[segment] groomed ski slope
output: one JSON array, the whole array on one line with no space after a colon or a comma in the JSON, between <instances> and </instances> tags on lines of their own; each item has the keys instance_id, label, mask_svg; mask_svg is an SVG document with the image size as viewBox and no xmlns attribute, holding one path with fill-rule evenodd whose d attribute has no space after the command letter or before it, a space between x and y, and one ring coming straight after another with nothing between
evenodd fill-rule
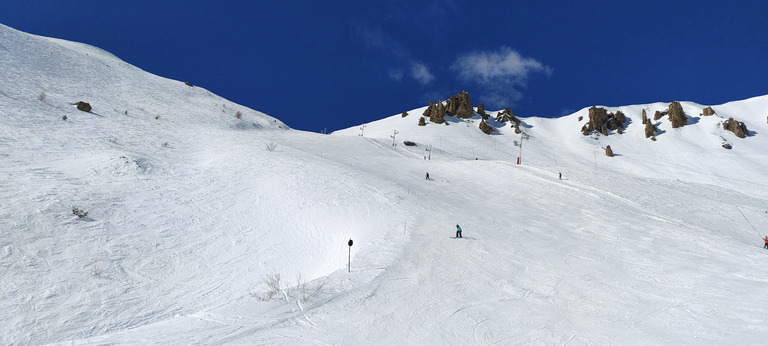
<instances>
[{"instance_id":1,"label":"groomed ski slope","mask_svg":"<svg viewBox=\"0 0 768 346\"><path fill-rule=\"evenodd\" d=\"M422 108L367 124L361 137L358 127L323 135L292 130L277 119L229 102L202 89L148 74L90 46L25 34L0 25L0 118L0 276L0 343L5 344L554 344L762 344L768 337L768 256L761 239L768 231L768 127L768 96L714 106L716 116L698 117L703 105L682 102L691 125L672 130L666 118L657 122L661 132L654 143L644 137L639 112L666 108L667 103L618 107L632 120L624 134L586 138L579 132L586 109L559 119L524 117L523 165L516 165L520 138L509 126L488 137L477 129L479 118L464 120L448 117L450 125L416 126ZM717 125L729 116L745 122L754 135L740 140ZM269 299L268 281L280 275L282 290ZM82 113L69 103L90 101L94 113ZM465 239L451 239L457 223L462 226ZM73 206L90 211L85 219L72 214ZM618 156L609 159L602 152L608 144ZM418 143L413 148L402 145L403 139ZM351 272L347 272L348 249L351 253ZM396 148L389 136L397 129Z\"/></svg>"}]
</instances>

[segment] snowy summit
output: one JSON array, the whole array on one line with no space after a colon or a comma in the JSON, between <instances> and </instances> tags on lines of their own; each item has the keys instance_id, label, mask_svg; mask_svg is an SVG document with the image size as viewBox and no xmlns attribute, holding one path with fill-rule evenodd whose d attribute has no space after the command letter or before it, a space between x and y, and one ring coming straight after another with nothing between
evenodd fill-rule
<instances>
[{"instance_id":1,"label":"snowy summit","mask_svg":"<svg viewBox=\"0 0 768 346\"><path fill-rule=\"evenodd\" d=\"M597 105L560 118L520 116L504 119L501 110L479 112L477 99L463 116L434 113L455 101L434 100L434 104L326 135L293 130L269 115L235 104L198 86L149 74L93 46L26 34L0 24L0 344L621 344L764 344L768 338L768 249L762 248L768 226L768 95L714 106L667 99L659 103L611 107ZM743 138L725 127L742 129ZM463 238L453 239L460 224Z\"/></svg>"}]
</instances>

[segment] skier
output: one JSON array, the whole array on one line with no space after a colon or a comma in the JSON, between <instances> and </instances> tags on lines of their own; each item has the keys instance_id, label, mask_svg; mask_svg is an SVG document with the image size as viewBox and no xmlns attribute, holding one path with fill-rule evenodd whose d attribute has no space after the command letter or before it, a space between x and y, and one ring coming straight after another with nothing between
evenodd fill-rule
<instances>
[{"instance_id":1,"label":"skier","mask_svg":"<svg viewBox=\"0 0 768 346\"><path fill-rule=\"evenodd\" d=\"M462 230L461 228L457 223L456 227L457 229L456 234L456 238L463 238L462 235ZM767 238L768 240L768 237Z\"/></svg>"},{"instance_id":2,"label":"skier","mask_svg":"<svg viewBox=\"0 0 768 346\"><path fill-rule=\"evenodd\" d=\"M764 248L768 249L768 237L767 235L764 239L765 244L764 247Z\"/></svg>"},{"instance_id":3,"label":"skier","mask_svg":"<svg viewBox=\"0 0 768 346\"><path fill-rule=\"evenodd\" d=\"M426 176L426 180L430 180L429 174L427 171Z\"/></svg>"},{"instance_id":4,"label":"skier","mask_svg":"<svg viewBox=\"0 0 768 346\"><path fill-rule=\"evenodd\" d=\"M562 173L559 173L559 180L562 180Z\"/></svg>"}]
</instances>

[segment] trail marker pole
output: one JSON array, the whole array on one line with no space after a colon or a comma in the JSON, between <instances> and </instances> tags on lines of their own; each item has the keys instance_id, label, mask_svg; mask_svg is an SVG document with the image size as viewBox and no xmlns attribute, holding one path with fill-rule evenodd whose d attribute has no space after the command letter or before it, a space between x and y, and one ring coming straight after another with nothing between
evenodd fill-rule
<instances>
[{"instance_id":1,"label":"trail marker pole","mask_svg":"<svg viewBox=\"0 0 768 346\"><path fill-rule=\"evenodd\" d=\"M348 258L348 273L351 272L351 246L353 245L353 241L351 238L348 242L349 249Z\"/></svg>"},{"instance_id":2,"label":"trail marker pole","mask_svg":"<svg viewBox=\"0 0 768 346\"><path fill-rule=\"evenodd\" d=\"M396 135L400 132L396 130L393 130L393 134L394 135L390 136L393 140L393 142L392 146L395 147L396 145L395 136L396 138Z\"/></svg>"},{"instance_id":3,"label":"trail marker pole","mask_svg":"<svg viewBox=\"0 0 768 346\"><path fill-rule=\"evenodd\" d=\"M514 145L519 146L520 150L519 155L517 159L517 163L518 165L521 164L522 151L522 147L523 141L529 138L529 137L526 133L521 131L521 136L519 144L515 140L514 143L513 141Z\"/></svg>"}]
</instances>

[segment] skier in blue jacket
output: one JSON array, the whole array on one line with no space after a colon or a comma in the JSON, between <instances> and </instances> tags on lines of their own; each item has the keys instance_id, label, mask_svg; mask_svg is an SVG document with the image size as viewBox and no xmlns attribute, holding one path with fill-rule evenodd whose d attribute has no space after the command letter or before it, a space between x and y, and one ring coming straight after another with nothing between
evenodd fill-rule
<instances>
[{"instance_id":1,"label":"skier in blue jacket","mask_svg":"<svg viewBox=\"0 0 768 346\"><path fill-rule=\"evenodd\" d=\"M462 238L462 230L461 228L457 223L456 227L457 229L456 234L456 238Z\"/></svg>"}]
</instances>

